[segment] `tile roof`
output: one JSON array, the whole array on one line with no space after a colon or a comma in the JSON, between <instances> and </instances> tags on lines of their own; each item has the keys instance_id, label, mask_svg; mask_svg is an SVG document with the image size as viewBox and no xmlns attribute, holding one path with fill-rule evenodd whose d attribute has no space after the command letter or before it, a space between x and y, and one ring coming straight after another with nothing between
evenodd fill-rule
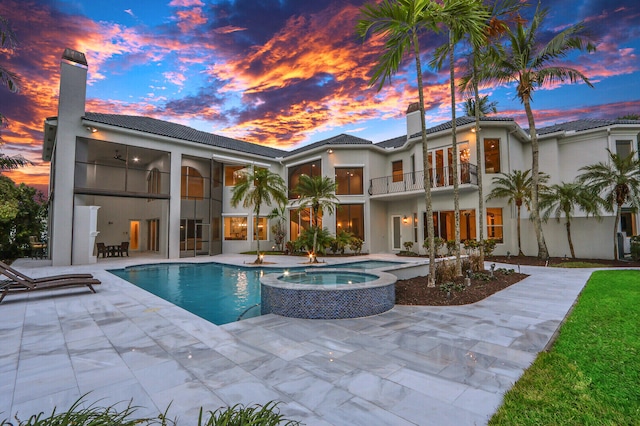
<instances>
[{"instance_id":1,"label":"tile roof","mask_svg":"<svg viewBox=\"0 0 640 426\"><path fill-rule=\"evenodd\" d=\"M572 131L579 132L607 126L628 124L635 125L640 125L640 120L629 120L607 119L581 119L578 120L562 123L537 129L537 134L542 135L565 131ZM528 129L524 130L528 133Z\"/></svg>"},{"instance_id":2,"label":"tile roof","mask_svg":"<svg viewBox=\"0 0 640 426\"><path fill-rule=\"evenodd\" d=\"M330 138L315 142L293 150L286 153L285 157L289 156L323 146L329 145L333 146L338 145L374 145L371 141L351 135L345 134L341 134Z\"/></svg>"},{"instance_id":3,"label":"tile roof","mask_svg":"<svg viewBox=\"0 0 640 426\"><path fill-rule=\"evenodd\" d=\"M247 142L218 135L201 131L182 125L152 118L140 116L95 113L87 112L84 118L89 121L148 133L198 143L271 158L281 157L287 155L287 151Z\"/></svg>"},{"instance_id":4,"label":"tile roof","mask_svg":"<svg viewBox=\"0 0 640 426\"><path fill-rule=\"evenodd\" d=\"M394 138L377 143L374 145L384 148L396 148L402 146L406 141L407 139L406 135ZM431 134L452 129L452 120L442 123L427 129L427 134ZM490 116L480 118L480 122L515 122L513 118L510 117ZM473 117L464 116L456 118L456 126L462 126L474 123L476 119ZM411 135L412 138L420 135L420 132Z\"/></svg>"}]
</instances>

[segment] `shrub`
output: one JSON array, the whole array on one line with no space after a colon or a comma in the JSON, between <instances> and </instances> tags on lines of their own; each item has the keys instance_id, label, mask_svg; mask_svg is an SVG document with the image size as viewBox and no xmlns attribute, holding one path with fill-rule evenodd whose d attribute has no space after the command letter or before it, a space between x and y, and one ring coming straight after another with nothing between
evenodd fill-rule
<instances>
[{"instance_id":1,"label":"shrub","mask_svg":"<svg viewBox=\"0 0 640 426\"><path fill-rule=\"evenodd\" d=\"M456 244L455 240L447 240L446 243L447 252L448 256L452 256L455 254Z\"/></svg>"},{"instance_id":2,"label":"shrub","mask_svg":"<svg viewBox=\"0 0 640 426\"><path fill-rule=\"evenodd\" d=\"M434 239L435 253L436 256L439 256L440 249L442 248L445 243L445 240L439 237L435 237ZM429 246L428 239L424 239L426 240L423 242L423 246L427 251L429 250Z\"/></svg>"},{"instance_id":3,"label":"shrub","mask_svg":"<svg viewBox=\"0 0 640 426\"><path fill-rule=\"evenodd\" d=\"M238 403L232 407L221 408L209 413L210 417L206 422L202 423L202 408L200 411L200 417L198 422L198 426L235 425L245 425L268 426L284 425L287 426L300 425L300 422L284 419L277 408L278 403L272 401L262 406L258 404L251 406L244 406Z\"/></svg>"},{"instance_id":4,"label":"shrub","mask_svg":"<svg viewBox=\"0 0 640 426\"><path fill-rule=\"evenodd\" d=\"M349 245L350 250L352 251L356 254L360 254L363 244L363 240L357 237L353 237Z\"/></svg>"},{"instance_id":5,"label":"shrub","mask_svg":"<svg viewBox=\"0 0 640 426\"><path fill-rule=\"evenodd\" d=\"M480 242L476 240L472 239L468 239L463 242L463 246L468 255L469 254L476 253L480 245Z\"/></svg>"},{"instance_id":6,"label":"shrub","mask_svg":"<svg viewBox=\"0 0 640 426\"><path fill-rule=\"evenodd\" d=\"M497 243L496 244L496 240L491 239L487 239L482 242L482 243L484 247L484 252L486 256L490 256L492 255Z\"/></svg>"},{"instance_id":7,"label":"shrub","mask_svg":"<svg viewBox=\"0 0 640 426\"><path fill-rule=\"evenodd\" d=\"M632 236L630 239L630 253L633 260L636 261L640 260L640 236Z\"/></svg>"},{"instance_id":8,"label":"shrub","mask_svg":"<svg viewBox=\"0 0 640 426\"><path fill-rule=\"evenodd\" d=\"M470 254L467 259L468 259L468 267L462 270L465 271L470 269L475 272L483 271L484 269L484 265L482 261L481 263L480 255L476 253L472 254Z\"/></svg>"},{"instance_id":9,"label":"shrub","mask_svg":"<svg viewBox=\"0 0 640 426\"><path fill-rule=\"evenodd\" d=\"M439 286L440 290L444 292L459 291L457 292L464 291L466 287L463 283L457 283L449 281L445 282Z\"/></svg>"},{"instance_id":10,"label":"shrub","mask_svg":"<svg viewBox=\"0 0 640 426\"><path fill-rule=\"evenodd\" d=\"M296 243L293 241L287 241L285 245L285 249L287 253L292 254L294 254L297 250Z\"/></svg>"},{"instance_id":11,"label":"shrub","mask_svg":"<svg viewBox=\"0 0 640 426\"><path fill-rule=\"evenodd\" d=\"M405 248L405 251L412 251L413 245L414 243L411 241L407 241L403 243L403 247Z\"/></svg>"},{"instance_id":12,"label":"shrub","mask_svg":"<svg viewBox=\"0 0 640 426\"><path fill-rule=\"evenodd\" d=\"M444 283L449 281L453 281L456 277L455 262L437 262L435 269L435 283Z\"/></svg>"},{"instance_id":13,"label":"shrub","mask_svg":"<svg viewBox=\"0 0 640 426\"><path fill-rule=\"evenodd\" d=\"M344 254L346 247L350 244L352 239L353 239L353 235L349 232L345 231L341 231L337 233L336 237L332 239L330 245L330 249L333 253L337 253Z\"/></svg>"}]
</instances>

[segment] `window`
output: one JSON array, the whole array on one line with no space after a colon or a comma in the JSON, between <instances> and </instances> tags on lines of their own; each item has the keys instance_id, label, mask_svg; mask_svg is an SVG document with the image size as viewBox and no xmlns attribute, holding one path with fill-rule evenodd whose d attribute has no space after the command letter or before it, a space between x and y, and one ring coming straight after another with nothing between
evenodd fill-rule
<instances>
[{"instance_id":1,"label":"window","mask_svg":"<svg viewBox=\"0 0 640 426\"><path fill-rule=\"evenodd\" d=\"M484 139L485 168L485 173L500 173L500 143L499 139Z\"/></svg>"},{"instance_id":2,"label":"window","mask_svg":"<svg viewBox=\"0 0 640 426\"><path fill-rule=\"evenodd\" d=\"M306 229L310 228L312 224L312 217L311 208L299 210L290 210L290 240L295 241L302 232ZM321 215L318 219L318 226L322 228L322 218Z\"/></svg>"},{"instance_id":3,"label":"window","mask_svg":"<svg viewBox=\"0 0 640 426\"><path fill-rule=\"evenodd\" d=\"M364 229L364 205L360 204L340 204L336 212L336 232L345 231L352 233L355 237L365 240Z\"/></svg>"},{"instance_id":4,"label":"window","mask_svg":"<svg viewBox=\"0 0 640 426\"><path fill-rule=\"evenodd\" d=\"M635 228L636 228L635 223L635 214L627 209L626 208L621 212L620 225L620 231L625 233L625 236L629 237L636 235Z\"/></svg>"},{"instance_id":5,"label":"window","mask_svg":"<svg viewBox=\"0 0 640 426\"><path fill-rule=\"evenodd\" d=\"M204 179L198 170L192 167L186 166L182 166L181 171L181 199L203 200L204 196Z\"/></svg>"},{"instance_id":6,"label":"window","mask_svg":"<svg viewBox=\"0 0 640 426\"><path fill-rule=\"evenodd\" d=\"M625 158L631 154L632 150L632 141L630 140L616 140L616 153L619 157L624 158Z\"/></svg>"},{"instance_id":7,"label":"window","mask_svg":"<svg viewBox=\"0 0 640 426\"><path fill-rule=\"evenodd\" d=\"M224 167L225 179L225 186L234 186L242 180L244 175L241 171L247 167L245 166L231 166L227 165Z\"/></svg>"},{"instance_id":8,"label":"window","mask_svg":"<svg viewBox=\"0 0 640 426\"><path fill-rule=\"evenodd\" d=\"M201 249L202 243L202 219L180 219L180 251L188 250Z\"/></svg>"},{"instance_id":9,"label":"window","mask_svg":"<svg viewBox=\"0 0 640 426\"><path fill-rule=\"evenodd\" d=\"M447 241L455 239L455 211L438 211L433 212L434 230L434 235ZM472 209L468 210L460 210L460 239L463 241L476 238L476 223L475 210ZM427 238L427 227L426 212L423 213L424 227L424 237Z\"/></svg>"},{"instance_id":10,"label":"window","mask_svg":"<svg viewBox=\"0 0 640 426\"><path fill-rule=\"evenodd\" d=\"M267 240L267 233L268 229L267 222L267 217L261 217L259 218L254 218L254 224L253 222L254 229L254 233L253 240Z\"/></svg>"},{"instance_id":11,"label":"window","mask_svg":"<svg viewBox=\"0 0 640 426\"><path fill-rule=\"evenodd\" d=\"M147 192L150 194L160 194L161 186L161 172L156 168L152 168L149 172L147 179Z\"/></svg>"},{"instance_id":12,"label":"window","mask_svg":"<svg viewBox=\"0 0 640 426\"><path fill-rule=\"evenodd\" d=\"M503 243L503 225L502 208L487 208L486 212L487 228L487 238L494 240L499 243Z\"/></svg>"},{"instance_id":13,"label":"window","mask_svg":"<svg viewBox=\"0 0 640 426\"><path fill-rule=\"evenodd\" d=\"M363 168L335 168L336 194L339 195L359 195L363 194Z\"/></svg>"},{"instance_id":14,"label":"window","mask_svg":"<svg viewBox=\"0 0 640 426\"><path fill-rule=\"evenodd\" d=\"M417 243L418 241L418 215L417 213L413 213L413 217L414 235L414 242Z\"/></svg>"},{"instance_id":15,"label":"window","mask_svg":"<svg viewBox=\"0 0 640 426\"><path fill-rule=\"evenodd\" d=\"M403 167L402 160L398 160L400 161L396 161L392 162L392 181L395 182L402 182L403 180Z\"/></svg>"},{"instance_id":16,"label":"window","mask_svg":"<svg viewBox=\"0 0 640 426\"><path fill-rule=\"evenodd\" d=\"M228 216L224 218L224 240L247 240L247 216L239 217L234 217Z\"/></svg>"},{"instance_id":17,"label":"window","mask_svg":"<svg viewBox=\"0 0 640 426\"><path fill-rule=\"evenodd\" d=\"M321 161L319 158L318 160L311 162L289 167L288 170L288 183L289 199L294 199L298 197L293 192L297 185L299 181L301 175L306 175L311 177L320 176L322 172L321 167Z\"/></svg>"}]
</instances>

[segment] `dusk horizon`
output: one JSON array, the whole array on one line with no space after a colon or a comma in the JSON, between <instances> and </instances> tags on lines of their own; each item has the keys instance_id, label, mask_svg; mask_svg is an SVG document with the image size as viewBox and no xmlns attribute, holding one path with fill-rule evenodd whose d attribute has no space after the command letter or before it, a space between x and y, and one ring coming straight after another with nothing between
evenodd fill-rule
<instances>
[{"instance_id":1,"label":"dusk horizon","mask_svg":"<svg viewBox=\"0 0 640 426\"><path fill-rule=\"evenodd\" d=\"M3 129L1 152L9 156L22 155L34 164L4 174L16 181L46 190L50 165L41 160L44 119L57 115L60 62L65 47L85 53L88 64L86 112L147 116L246 141L288 150L344 133L377 142L406 134L405 113L408 105L417 101L414 61L407 55L398 72L380 92L367 84L382 49L378 38L360 40L355 30L363 0L302 2L171 0L162 5L144 1L131 8L105 1L34 1L2 0L0 15L8 20L20 43L14 52L0 51L0 64L19 75L20 92L11 94L6 87L0 88L0 112L8 118L8 127ZM584 118L611 119L640 112L640 62L636 54L640 44L640 5L630 0L612 3L600 0L542 0L542 6L550 8L542 36L548 38L568 26L583 21L594 35L597 52L572 54L563 62L583 72L595 87L583 83L556 85L534 92L532 105L537 127ZM449 69L435 71L427 66L433 52L445 40L441 37L424 37L422 49L426 118L428 127L450 120ZM514 118L523 129L528 127L524 109L515 95L515 85L483 87L481 93L497 103L498 115ZM457 95L457 113L461 115L465 96ZM522 10L524 18L532 16L536 4Z\"/></svg>"}]
</instances>

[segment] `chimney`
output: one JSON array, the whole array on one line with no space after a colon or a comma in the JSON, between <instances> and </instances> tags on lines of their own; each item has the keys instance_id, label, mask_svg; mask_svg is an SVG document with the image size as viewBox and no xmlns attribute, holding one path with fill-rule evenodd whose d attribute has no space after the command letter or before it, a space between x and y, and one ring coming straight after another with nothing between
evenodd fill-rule
<instances>
[{"instance_id":1,"label":"chimney","mask_svg":"<svg viewBox=\"0 0 640 426\"><path fill-rule=\"evenodd\" d=\"M406 114L407 138L408 141L412 136L421 132L421 119L420 115L421 113L419 103L415 102L410 104L407 109Z\"/></svg>"},{"instance_id":2,"label":"chimney","mask_svg":"<svg viewBox=\"0 0 640 426\"><path fill-rule=\"evenodd\" d=\"M76 120L85 115L86 86L88 65L84 54L66 47L62 56L61 66L60 83L58 114L58 119L63 120L68 117Z\"/></svg>"}]
</instances>

